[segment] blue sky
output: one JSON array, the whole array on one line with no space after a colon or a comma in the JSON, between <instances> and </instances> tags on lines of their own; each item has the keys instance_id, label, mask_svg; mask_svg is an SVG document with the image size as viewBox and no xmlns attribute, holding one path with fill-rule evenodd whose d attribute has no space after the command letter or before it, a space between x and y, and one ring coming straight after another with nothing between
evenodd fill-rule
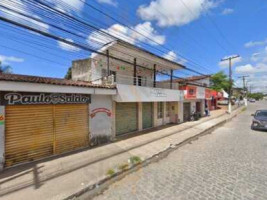
<instances>
[{"instance_id":1,"label":"blue sky","mask_svg":"<svg viewBox=\"0 0 267 200\"><path fill-rule=\"evenodd\" d=\"M156 41L156 44L140 35L136 35L132 30L93 10L80 0L60 0L70 5L69 9L61 7L57 0L47 0L50 4L74 16L80 17L85 19L106 31L119 37L126 38L133 43L160 55L184 64L189 67L203 73L212 73L222 70L228 72L225 63L219 63L221 58L238 53L242 58L235 61L233 70L237 85L242 84L237 77L241 75L250 75L249 80L255 91L263 91L267 89L267 28L266 24L267 12L267 2L262 0L153 0L85 0L88 4L96 7L139 32ZM5 64L11 65L14 73L56 77L63 77L71 64L71 60L88 57L91 53L74 48L26 31L17 29L0 21L0 59ZM12 0L20 5L19 10L42 19L40 15L25 5L19 0ZM37 27L44 31L55 33L51 28L37 23ZM88 32L88 40L93 41L100 39L92 32ZM4 0L0 4L12 7L17 4L9 4ZM1 16L11 17L1 10ZM68 35L60 35L68 39ZM149 47L144 43L151 43ZM18 20L14 15L12 19ZM76 39L70 37L71 41ZM185 75L176 73L176 75ZM190 75L193 73L185 73Z\"/></svg>"}]
</instances>

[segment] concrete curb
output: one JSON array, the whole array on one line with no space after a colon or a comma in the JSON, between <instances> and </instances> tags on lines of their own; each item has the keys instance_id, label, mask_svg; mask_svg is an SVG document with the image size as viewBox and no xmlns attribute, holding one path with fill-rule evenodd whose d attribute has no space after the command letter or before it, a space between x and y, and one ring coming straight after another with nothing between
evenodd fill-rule
<instances>
[{"instance_id":1,"label":"concrete curb","mask_svg":"<svg viewBox=\"0 0 267 200\"><path fill-rule=\"evenodd\" d=\"M147 166L151 163L156 162L165 157L171 152L193 141L198 139L200 137L209 134L215 129L230 121L235 117L242 112L244 108L247 108L244 106L241 107L236 109L231 115L227 114L223 114L211 120L216 119L229 115L229 117L206 129L201 131L197 134L193 136L191 136L176 144L171 144L171 146L156 154L142 161L141 163L133 165L129 168L125 170L117 172L113 175L112 176L108 176L96 183L86 187L78 192L71 195L66 198L64 198L64 200L75 199L91 199L96 196L100 194L105 190L107 189L109 185L123 178L127 175L138 170L143 167ZM193 127L189 127L189 128L193 128L196 126L191 126ZM168 136L173 135L172 133Z\"/></svg>"}]
</instances>

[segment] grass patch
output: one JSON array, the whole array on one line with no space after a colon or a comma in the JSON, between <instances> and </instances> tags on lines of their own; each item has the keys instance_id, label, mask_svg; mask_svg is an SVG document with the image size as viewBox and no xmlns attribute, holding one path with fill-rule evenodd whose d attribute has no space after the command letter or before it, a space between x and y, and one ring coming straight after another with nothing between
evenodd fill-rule
<instances>
[{"instance_id":1,"label":"grass patch","mask_svg":"<svg viewBox=\"0 0 267 200\"><path fill-rule=\"evenodd\" d=\"M246 107L242 108L241 112L242 111L243 112L247 110L247 108Z\"/></svg>"},{"instance_id":2,"label":"grass patch","mask_svg":"<svg viewBox=\"0 0 267 200\"><path fill-rule=\"evenodd\" d=\"M111 176L115 174L115 170L114 169L110 169L107 171L107 175Z\"/></svg>"},{"instance_id":3,"label":"grass patch","mask_svg":"<svg viewBox=\"0 0 267 200\"><path fill-rule=\"evenodd\" d=\"M129 166L129 164L128 163L124 163L120 165L119 164L118 169L124 171L122 170L126 170Z\"/></svg>"},{"instance_id":4,"label":"grass patch","mask_svg":"<svg viewBox=\"0 0 267 200\"><path fill-rule=\"evenodd\" d=\"M133 156L129 158L130 163L133 164L137 164L142 162L142 159L140 157L136 156Z\"/></svg>"}]
</instances>

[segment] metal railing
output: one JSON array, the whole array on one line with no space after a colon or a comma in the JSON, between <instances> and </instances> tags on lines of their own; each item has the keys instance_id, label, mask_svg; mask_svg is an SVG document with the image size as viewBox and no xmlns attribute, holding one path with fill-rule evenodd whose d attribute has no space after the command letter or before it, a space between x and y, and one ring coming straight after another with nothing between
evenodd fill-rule
<instances>
[{"instance_id":1,"label":"metal railing","mask_svg":"<svg viewBox=\"0 0 267 200\"><path fill-rule=\"evenodd\" d=\"M112 75L100 78L100 79L94 81L93 83L107 85L123 84L128 85L133 85L147 87L154 87L154 82L150 77L138 77L134 78L133 76L123 75L119 74L121 75L116 74L118 75ZM155 87L157 88L170 89L174 89L178 90L179 88L179 84L177 83L172 83L171 85L170 81L158 81L156 82L155 83Z\"/></svg>"}]
</instances>

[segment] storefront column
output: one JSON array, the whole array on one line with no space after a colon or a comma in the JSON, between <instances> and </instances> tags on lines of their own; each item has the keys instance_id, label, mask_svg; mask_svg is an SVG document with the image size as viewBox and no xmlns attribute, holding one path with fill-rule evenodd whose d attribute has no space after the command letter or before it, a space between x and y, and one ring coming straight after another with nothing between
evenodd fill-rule
<instances>
[{"instance_id":1,"label":"storefront column","mask_svg":"<svg viewBox=\"0 0 267 200\"><path fill-rule=\"evenodd\" d=\"M157 125L157 102L154 102L153 105L153 126L156 127Z\"/></svg>"},{"instance_id":2,"label":"storefront column","mask_svg":"<svg viewBox=\"0 0 267 200\"><path fill-rule=\"evenodd\" d=\"M167 112L166 107L166 102L163 102L163 125L167 124L166 123L166 110Z\"/></svg>"},{"instance_id":3,"label":"storefront column","mask_svg":"<svg viewBox=\"0 0 267 200\"><path fill-rule=\"evenodd\" d=\"M144 130L143 129L143 127L142 120L143 122L142 117L143 119L142 114L142 104L143 106L142 102L138 102L138 131Z\"/></svg>"},{"instance_id":4,"label":"storefront column","mask_svg":"<svg viewBox=\"0 0 267 200\"><path fill-rule=\"evenodd\" d=\"M5 149L5 106L0 106L0 171L2 171L4 166L5 158L4 159Z\"/></svg>"},{"instance_id":5,"label":"storefront column","mask_svg":"<svg viewBox=\"0 0 267 200\"><path fill-rule=\"evenodd\" d=\"M205 99L202 99L201 102L201 115L202 117L206 115L204 114L205 112Z\"/></svg>"},{"instance_id":6,"label":"storefront column","mask_svg":"<svg viewBox=\"0 0 267 200\"><path fill-rule=\"evenodd\" d=\"M112 116L111 114L112 118L112 133L111 140L114 140L116 136L116 102L114 101L112 101Z\"/></svg>"},{"instance_id":7,"label":"storefront column","mask_svg":"<svg viewBox=\"0 0 267 200\"><path fill-rule=\"evenodd\" d=\"M183 121L183 111L184 113L183 108L183 101L179 102L178 103L178 118L180 123L184 122Z\"/></svg>"}]
</instances>

